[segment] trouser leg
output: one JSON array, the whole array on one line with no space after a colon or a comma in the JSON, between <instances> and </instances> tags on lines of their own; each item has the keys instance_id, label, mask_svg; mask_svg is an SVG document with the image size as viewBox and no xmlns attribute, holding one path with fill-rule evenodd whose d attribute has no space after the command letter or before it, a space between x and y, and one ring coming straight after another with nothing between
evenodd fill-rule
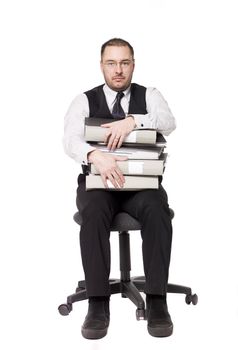
<instances>
[{"instance_id":1,"label":"trouser leg","mask_svg":"<svg viewBox=\"0 0 238 350\"><path fill-rule=\"evenodd\" d=\"M80 242L82 262L84 269L87 293L87 297L94 296L106 296L110 295L109 279L110 269L110 244L109 240L110 236L110 228L112 220L117 210L117 203L112 193L108 191L97 190L85 191L84 183L80 183L77 192L77 206L82 216L82 223L80 233Z\"/></svg>"},{"instance_id":2,"label":"trouser leg","mask_svg":"<svg viewBox=\"0 0 238 350\"><path fill-rule=\"evenodd\" d=\"M146 282L145 289L145 293L152 294L165 294L167 290L168 277L171 251L172 235L172 228L169 208L166 193L162 186L160 186L159 190L146 190L131 194L123 206L124 210L139 220L142 226L141 233L143 242L142 245L143 259Z\"/></svg>"}]
</instances>

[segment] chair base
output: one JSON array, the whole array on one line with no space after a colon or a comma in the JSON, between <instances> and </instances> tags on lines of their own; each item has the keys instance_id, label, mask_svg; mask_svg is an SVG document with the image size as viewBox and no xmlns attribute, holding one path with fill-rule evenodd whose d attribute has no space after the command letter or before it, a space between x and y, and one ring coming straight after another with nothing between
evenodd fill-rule
<instances>
[{"instance_id":1,"label":"chair base","mask_svg":"<svg viewBox=\"0 0 238 350\"><path fill-rule=\"evenodd\" d=\"M144 292L145 288L145 276L133 277L130 276L131 267L130 254L130 246L129 231L140 230L141 226L139 222L126 213L119 213L114 219L111 230L119 232L119 243L120 265L120 279L109 279L111 294L115 294L120 293L122 297L125 297L131 300L137 307L136 314L137 321L138 320L146 319L145 303L140 292ZM75 293L67 297L67 301L66 304L61 304L58 308L60 315L68 315L72 310L72 306L74 302L88 299L86 289L85 281L79 281ZM186 295L185 299L186 303L196 305L198 301L198 298L196 294L192 294L191 288L179 285L172 284L168 284L167 289L167 293L177 293ZM74 215L74 219L80 226L82 223L82 217L79 211ZM172 209L170 209L171 220L174 216L174 213Z\"/></svg>"},{"instance_id":2,"label":"chair base","mask_svg":"<svg viewBox=\"0 0 238 350\"><path fill-rule=\"evenodd\" d=\"M116 294L121 293L122 297L128 298L137 306L136 312L136 316L137 320L141 320L146 319L145 304L140 292L144 292L145 282L145 276L131 277L130 280L114 279L109 280L111 290L111 294ZM65 316L69 314L72 310L72 304L76 302L88 299L86 292L86 288L84 280L78 282L78 285L74 294L67 296L67 304L61 304L58 308L59 313ZM184 286L173 284L168 284L167 289L167 293L174 293L185 294L185 303L190 304L196 305L198 301L198 298L196 294L192 294L191 288Z\"/></svg>"}]
</instances>

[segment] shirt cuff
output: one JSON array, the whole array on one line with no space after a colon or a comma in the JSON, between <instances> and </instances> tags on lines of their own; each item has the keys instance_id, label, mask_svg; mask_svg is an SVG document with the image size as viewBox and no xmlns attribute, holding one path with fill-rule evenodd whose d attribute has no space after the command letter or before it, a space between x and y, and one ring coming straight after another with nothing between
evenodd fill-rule
<instances>
[{"instance_id":1,"label":"shirt cuff","mask_svg":"<svg viewBox=\"0 0 238 350\"><path fill-rule=\"evenodd\" d=\"M96 147L93 147L89 145L87 145L83 151L82 153L82 157L81 157L75 160L77 161L83 165L87 165L89 164L88 159L88 153L94 150L96 150Z\"/></svg>"},{"instance_id":2,"label":"shirt cuff","mask_svg":"<svg viewBox=\"0 0 238 350\"><path fill-rule=\"evenodd\" d=\"M141 114L131 114L134 118L136 124L136 128L140 129L147 128L151 128L151 122L149 118L148 119L148 114L143 115Z\"/></svg>"}]
</instances>

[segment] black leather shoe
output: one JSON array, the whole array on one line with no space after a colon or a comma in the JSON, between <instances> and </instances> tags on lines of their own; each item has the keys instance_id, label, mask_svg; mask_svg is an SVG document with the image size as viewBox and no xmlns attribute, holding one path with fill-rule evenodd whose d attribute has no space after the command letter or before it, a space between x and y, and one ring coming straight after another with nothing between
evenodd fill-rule
<instances>
[{"instance_id":1,"label":"black leather shoe","mask_svg":"<svg viewBox=\"0 0 238 350\"><path fill-rule=\"evenodd\" d=\"M82 336L87 339L99 339L105 336L107 332L109 325L110 320L109 303L109 298L105 297L93 297L89 298L89 302L88 311L84 322L81 329Z\"/></svg>"},{"instance_id":2,"label":"black leather shoe","mask_svg":"<svg viewBox=\"0 0 238 350\"><path fill-rule=\"evenodd\" d=\"M150 335L156 337L167 337L171 335L173 331L173 324L170 317L167 306L166 297L167 296L151 295L147 295L146 297L147 311L147 322L148 320L147 328Z\"/></svg>"}]
</instances>

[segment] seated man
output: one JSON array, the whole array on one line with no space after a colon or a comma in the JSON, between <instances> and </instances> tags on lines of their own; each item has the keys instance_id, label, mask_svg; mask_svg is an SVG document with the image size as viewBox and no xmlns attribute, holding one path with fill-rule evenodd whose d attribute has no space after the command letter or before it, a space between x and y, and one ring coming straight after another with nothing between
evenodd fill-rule
<instances>
[{"instance_id":1,"label":"seated man","mask_svg":"<svg viewBox=\"0 0 238 350\"><path fill-rule=\"evenodd\" d=\"M85 176L82 172L78 177L77 206L82 215L83 221L80 232L80 243L82 260L85 276L87 294L89 302L88 311L82 329L82 335L89 339L99 339L107 334L110 316L109 308L110 292L109 280L110 268L110 245L109 240L111 223L116 213L123 210L141 222L143 260L146 283L145 288L148 317L148 332L153 336L168 336L172 334L173 326L167 307L166 297L172 238L172 229L167 194L160 183L159 189L138 191L120 191L124 183L124 177L117 164L116 160L125 160L126 158L104 153L84 141L84 119L90 117L115 118L115 122L102 125L107 129L107 147L112 150L121 146L124 139L134 128L154 128L162 134L169 135L175 128L175 120L166 102L160 92L155 88L148 88L131 82L135 65L133 48L127 41L115 38L103 44L101 48L101 60L100 65L105 80L104 84L77 96L72 103L65 118L65 127L64 146L67 154L81 164L86 166L88 162L93 163L99 172L106 189L108 179L118 191L95 190L85 191Z\"/></svg>"}]
</instances>

